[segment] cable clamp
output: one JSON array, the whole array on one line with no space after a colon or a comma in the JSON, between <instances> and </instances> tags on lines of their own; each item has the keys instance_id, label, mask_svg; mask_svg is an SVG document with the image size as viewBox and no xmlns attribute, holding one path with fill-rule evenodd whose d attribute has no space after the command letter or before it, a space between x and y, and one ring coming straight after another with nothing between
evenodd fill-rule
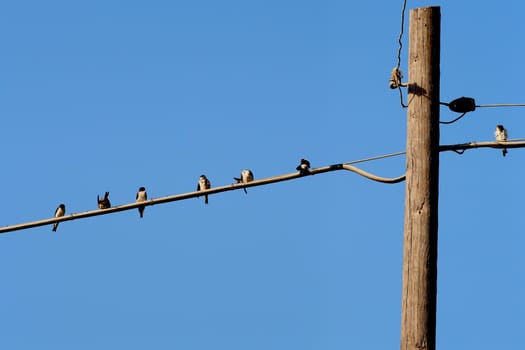
<instances>
[{"instance_id":1,"label":"cable clamp","mask_svg":"<svg viewBox=\"0 0 525 350\"><path fill-rule=\"evenodd\" d=\"M402 71L398 68L396 67L392 70L389 85L390 89L395 89L401 87L407 87L409 83L402 83L401 80L403 77Z\"/></svg>"}]
</instances>

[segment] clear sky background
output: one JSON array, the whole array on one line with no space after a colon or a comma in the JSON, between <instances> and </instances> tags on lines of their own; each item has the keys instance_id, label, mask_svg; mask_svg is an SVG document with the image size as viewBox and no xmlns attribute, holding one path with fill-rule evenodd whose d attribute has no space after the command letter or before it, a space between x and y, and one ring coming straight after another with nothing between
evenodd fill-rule
<instances>
[{"instance_id":1,"label":"clear sky background","mask_svg":"<svg viewBox=\"0 0 525 350\"><path fill-rule=\"evenodd\" d=\"M301 157L308 158L314 168L404 150L406 142L406 110L400 107L398 91L388 89L389 72L396 65L402 1L113 1L4 1L0 7L0 96L3 199L0 226L52 217L57 204L65 202L68 214L96 209L96 196L108 190L113 205L133 202L138 186L146 186L150 198L194 191L200 174L207 174L214 186L227 185L245 168L253 169L256 179L293 172ZM281 183L211 196L207 207L202 198L148 207L141 221L136 210L61 223L56 234L47 226L0 235L0 348L17 349L399 349L405 183L390 185L376 183L349 172L334 172ZM478 149L459 154L441 153L440 186L437 346L441 349L516 349L522 347L525 330L525 303L523 186L525 150L513 148L504 159L500 150ZM447 102L462 96L474 97L477 103L525 103L523 64L525 55L523 1L408 1L401 69L407 70L408 10L438 4L442 13L441 100ZM495 124L505 124L512 139L525 137L525 108L484 108L441 130L441 144L493 140ZM362 168L381 176L395 177L405 173L404 156L361 164ZM441 114L443 121L457 116L444 107Z\"/></svg>"}]
</instances>

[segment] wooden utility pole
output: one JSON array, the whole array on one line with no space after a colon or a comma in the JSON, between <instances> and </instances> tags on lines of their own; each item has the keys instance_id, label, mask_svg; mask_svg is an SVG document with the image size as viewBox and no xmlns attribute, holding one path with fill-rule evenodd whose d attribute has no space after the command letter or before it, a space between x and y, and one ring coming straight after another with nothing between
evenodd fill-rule
<instances>
[{"instance_id":1,"label":"wooden utility pole","mask_svg":"<svg viewBox=\"0 0 525 350\"><path fill-rule=\"evenodd\" d=\"M408 78L407 153L404 241L402 301L401 350L435 350L436 329L438 215L439 153L439 105L440 73L440 7L428 7L411 10L410 14Z\"/></svg>"}]
</instances>

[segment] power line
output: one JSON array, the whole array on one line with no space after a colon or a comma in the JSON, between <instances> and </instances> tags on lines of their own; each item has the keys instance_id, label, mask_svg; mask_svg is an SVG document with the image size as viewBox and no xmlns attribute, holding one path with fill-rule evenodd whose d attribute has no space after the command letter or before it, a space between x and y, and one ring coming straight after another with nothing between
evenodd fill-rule
<instances>
[{"instance_id":1,"label":"power line","mask_svg":"<svg viewBox=\"0 0 525 350\"><path fill-rule=\"evenodd\" d=\"M382 159L386 158L393 157L406 154L406 152L404 151L399 151L401 152L397 152L383 155L367 158L362 159L344 163L342 164L355 164L365 162Z\"/></svg>"},{"instance_id":2,"label":"power line","mask_svg":"<svg viewBox=\"0 0 525 350\"><path fill-rule=\"evenodd\" d=\"M397 69L400 69L401 61L401 53L403 45L402 42L402 38L404 33L405 13L407 0L404 0L401 15L401 24L400 33L398 39L399 47L398 52L398 56Z\"/></svg>"},{"instance_id":3,"label":"power line","mask_svg":"<svg viewBox=\"0 0 525 350\"><path fill-rule=\"evenodd\" d=\"M402 39L404 32L405 14L407 1L404 0L401 13L401 18L400 33L398 39L399 49L398 47L397 62L397 66L393 70L391 74L390 88L394 89L397 88L399 92L400 99L400 103L403 108L407 107L403 101L403 94L401 88L406 85L401 83L402 74L400 69L401 63L401 53L403 46Z\"/></svg>"},{"instance_id":4,"label":"power line","mask_svg":"<svg viewBox=\"0 0 525 350\"><path fill-rule=\"evenodd\" d=\"M462 118L468 113L466 112L463 113L459 116L456 118L449 121L441 121L438 123L447 125L449 124L452 124L456 122Z\"/></svg>"},{"instance_id":5,"label":"power line","mask_svg":"<svg viewBox=\"0 0 525 350\"><path fill-rule=\"evenodd\" d=\"M519 139L515 139L504 141L475 142L470 142L461 144L445 145L439 145L439 152L452 151L462 154L466 150L476 148L492 148L499 149L508 148L506 149L515 148L521 148L525 147L525 138L521 138Z\"/></svg>"},{"instance_id":6,"label":"power line","mask_svg":"<svg viewBox=\"0 0 525 350\"><path fill-rule=\"evenodd\" d=\"M476 108L501 107L525 107L525 104L483 104L479 105L475 102L474 98L468 97L460 97L448 103L444 102L440 102L440 105L448 106L450 110L454 112L463 113L455 119L448 121L440 121L440 124L451 124L456 122L465 116L469 112L473 112Z\"/></svg>"},{"instance_id":7,"label":"power line","mask_svg":"<svg viewBox=\"0 0 525 350\"><path fill-rule=\"evenodd\" d=\"M475 106L479 108L490 107L525 107L525 104L484 104L482 105L477 105Z\"/></svg>"},{"instance_id":8,"label":"power line","mask_svg":"<svg viewBox=\"0 0 525 350\"><path fill-rule=\"evenodd\" d=\"M311 169L308 175L303 175L296 172L265 178L246 183L231 184L213 188L202 191L196 191L151 199L143 202L125 204L105 209L100 209L76 213L71 214L57 218L51 218L7 226L0 227L0 234L42 226L50 225L58 222L67 221L102 215L106 215L122 211L131 210L144 206L149 206L195 198L206 195L210 195L223 192L238 190L250 187L262 186L279 182L292 180L311 175L315 175L334 171L345 170L353 172L366 178L377 182L389 184L395 184L405 180L405 175L392 178L382 177L373 174L351 165L352 164L360 163L394 157L406 154L405 150L383 155ZM494 148L498 149L507 148L521 148L525 147L525 138L504 141L474 142L439 146L439 152L452 151L462 154L466 149L481 148Z\"/></svg>"},{"instance_id":9,"label":"power line","mask_svg":"<svg viewBox=\"0 0 525 350\"><path fill-rule=\"evenodd\" d=\"M265 178L246 183L233 184L217 187L202 191L197 191L157 198L148 200L143 202L126 204L104 209L100 209L71 214L57 218L52 218L34 221L0 228L0 234L18 230L27 229L40 226L50 225L58 222L67 221L96 216L105 215L127 210L132 210L144 206L151 206L164 203L179 201L222 192L237 190L245 188L266 185L274 183L296 179L306 176L297 172ZM380 177L353 166L349 165L349 162L311 169L308 175L315 175L333 171L344 170L351 171L371 180L383 183L392 184L404 181L405 175L393 178ZM357 162L363 162L367 160L361 160ZM379 159L378 156L373 158Z\"/></svg>"}]
</instances>

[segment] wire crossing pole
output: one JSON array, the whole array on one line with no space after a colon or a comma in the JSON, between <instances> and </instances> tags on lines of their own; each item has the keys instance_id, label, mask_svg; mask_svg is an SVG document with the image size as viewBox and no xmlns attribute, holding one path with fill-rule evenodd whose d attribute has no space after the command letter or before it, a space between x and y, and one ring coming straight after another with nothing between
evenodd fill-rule
<instances>
[{"instance_id":1,"label":"wire crossing pole","mask_svg":"<svg viewBox=\"0 0 525 350\"><path fill-rule=\"evenodd\" d=\"M440 7L429 7L410 10L408 90L406 182L402 300L401 350L435 350L436 325L437 265L438 220L439 136L440 42Z\"/></svg>"}]
</instances>

